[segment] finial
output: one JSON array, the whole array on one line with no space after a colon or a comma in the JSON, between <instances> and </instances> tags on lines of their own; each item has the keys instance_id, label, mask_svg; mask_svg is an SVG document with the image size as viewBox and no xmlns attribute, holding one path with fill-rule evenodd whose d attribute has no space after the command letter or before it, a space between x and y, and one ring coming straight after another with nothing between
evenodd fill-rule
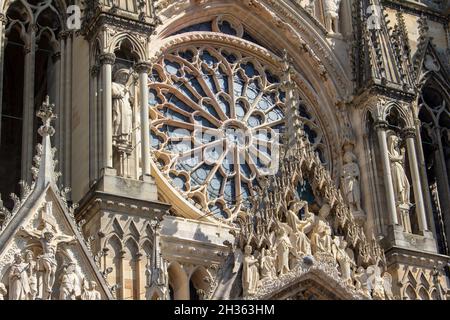
<instances>
[{"instance_id":1,"label":"finial","mask_svg":"<svg viewBox=\"0 0 450 320\"><path fill-rule=\"evenodd\" d=\"M40 109L37 113L37 117L41 118L43 125L38 129L38 133L43 137L47 136L51 136L55 133L55 129L51 126L51 121L57 118L58 117L54 114L53 110L55 106L54 104L50 104L50 100L48 95L47 95Z\"/></svg>"}]
</instances>

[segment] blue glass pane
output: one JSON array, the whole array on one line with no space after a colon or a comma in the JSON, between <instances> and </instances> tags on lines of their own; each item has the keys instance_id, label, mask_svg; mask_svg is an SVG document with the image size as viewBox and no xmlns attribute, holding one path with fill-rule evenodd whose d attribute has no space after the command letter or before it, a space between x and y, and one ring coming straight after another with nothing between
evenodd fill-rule
<instances>
[{"instance_id":1,"label":"blue glass pane","mask_svg":"<svg viewBox=\"0 0 450 320\"><path fill-rule=\"evenodd\" d=\"M236 192L235 179L233 178L229 178L231 179L228 179L225 185L224 192L224 199L229 202L234 203L236 202Z\"/></svg>"},{"instance_id":2,"label":"blue glass pane","mask_svg":"<svg viewBox=\"0 0 450 320\"><path fill-rule=\"evenodd\" d=\"M164 107L163 109L163 113L165 117L171 119L183 122L188 122L189 118L167 107Z\"/></svg>"},{"instance_id":3,"label":"blue glass pane","mask_svg":"<svg viewBox=\"0 0 450 320\"><path fill-rule=\"evenodd\" d=\"M170 176L174 185L174 186L183 191L186 191L186 179L182 176L176 176L175 174L171 173L170 172Z\"/></svg>"},{"instance_id":4,"label":"blue glass pane","mask_svg":"<svg viewBox=\"0 0 450 320\"><path fill-rule=\"evenodd\" d=\"M186 87L185 83L181 82L178 82L178 88L184 95L192 100L192 101L197 102L198 102L198 100L196 96Z\"/></svg>"},{"instance_id":5,"label":"blue glass pane","mask_svg":"<svg viewBox=\"0 0 450 320\"><path fill-rule=\"evenodd\" d=\"M242 101L238 101L235 108L235 111L237 119L242 120L244 117L246 113L246 109L244 103Z\"/></svg>"},{"instance_id":6,"label":"blue glass pane","mask_svg":"<svg viewBox=\"0 0 450 320\"><path fill-rule=\"evenodd\" d=\"M179 99L174 95L171 94L167 94L166 97L167 100L174 105L180 109L189 113L193 113L195 111L185 103Z\"/></svg>"},{"instance_id":7,"label":"blue glass pane","mask_svg":"<svg viewBox=\"0 0 450 320\"><path fill-rule=\"evenodd\" d=\"M207 31L211 32L212 30L212 25L211 21L206 21L208 22L204 22L192 25L184 28L170 35L172 35L184 33L196 31Z\"/></svg>"},{"instance_id":8,"label":"blue glass pane","mask_svg":"<svg viewBox=\"0 0 450 320\"><path fill-rule=\"evenodd\" d=\"M253 127L257 127L258 126L262 123L260 118L257 116L253 115L251 116L250 116L247 122L249 126L253 128Z\"/></svg>"},{"instance_id":9,"label":"blue glass pane","mask_svg":"<svg viewBox=\"0 0 450 320\"><path fill-rule=\"evenodd\" d=\"M300 103L298 108L299 112L299 115L304 118L309 119L311 119L311 115L308 112L305 105L301 103Z\"/></svg>"},{"instance_id":10,"label":"blue glass pane","mask_svg":"<svg viewBox=\"0 0 450 320\"><path fill-rule=\"evenodd\" d=\"M178 75L179 77L179 70L181 67L177 62L173 62L171 61L165 60L165 68L168 73L172 75Z\"/></svg>"},{"instance_id":11,"label":"blue glass pane","mask_svg":"<svg viewBox=\"0 0 450 320\"><path fill-rule=\"evenodd\" d=\"M200 56L201 60L206 63L209 67L213 67L214 65L218 63L218 60L208 52L206 51L204 51Z\"/></svg>"},{"instance_id":12,"label":"blue glass pane","mask_svg":"<svg viewBox=\"0 0 450 320\"><path fill-rule=\"evenodd\" d=\"M193 60L193 56L194 58L193 52L189 50L185 50L187 51L180 52L179 55L186 60L190 62L194 61Z\"/></svg>"},{"instance_id":13,"label":"blue glass pane","mask_svg":"<svg viewBox=\"0 0 450 320\"><path fill-rule=\"evenodd\" d=\"M221 21L223 22L219 24L219 27L220 31L226 34L232 35L235 36L237 35L237 32L228 21Z\"/></svg>"},{"instance_id":14,"label":"blue glass pane","mask_svg":"<svg viewBox=\"0 0 450 320\"><path fill-rule=\"evenodd\" d=\"M252 63L249 62L245 64L241 64L241 66L244 70L246 75L250 78L254 77L255 75L259 75L258 71L257 71Z\"/></svg>"},{"instance_id":15,"label":"blue glass pane","mask_svg":"<svg viewBox=\"0 0 450 320\"><path fill-rule=\"evenodd\" d=\"M192 78L189 82L194 89L196 90L199 95L203 97L207 96L200 84L197 78Z\"/></svg>"},{"instance_id":16,"label":"blue glass pane","mask_svg":"<svg viewBox=\"0 0 450 320\"><path fill-rule=\"evenodd\" d=\"M311 143L315 143L317 136L316 132L314 132L306 123L304 126L304 130L308 138L308 139Z\"/></svg>"},{"instance_id":17,"label":"blue glass pane","mask_svg":"<svg viewBox=\"0 0 450 320\"><path fill-rule=\"evenodd\" d=\"M235 75L234 78L234 84L233 89L235 97L239 97L242 96L243 93L244 81L240 76L241 75Z\"/></svg>"},{"instance_id":18,"label":"blue glass pane","mask_svg":"<svg viewBox=\"0 0 450 320\"><path fill-rule=\"evenodd\" d=\"M148 103L151 105L161 104L162 103L161 99L157 96L157 94L156 90L150 88L148 98L149 98Z\"/></svg>"},{"instance_id":19,"label":"blue glass pane","mask_svg":"<svg viewBox=\"0 0 450 320\"><path fill-rule=\"evenodd\" d=\"M222 111L229 117L230 115L230 106L229 102L224 98L225 97L219 96L218 101L218 103Z\"/></svg>"},{"instance_id":20,"label":"blue glass pane","mask_svg":"<svg viewBox=\"0 0 450 320\"><path fill-rule=\"evenodd\" d=\"M302 183L298 183L297 186L297 194L299 198L306 201L310 204L313 204L315 199L312 188L308 181L303 181Z\"/></svg>"}]
</instances>

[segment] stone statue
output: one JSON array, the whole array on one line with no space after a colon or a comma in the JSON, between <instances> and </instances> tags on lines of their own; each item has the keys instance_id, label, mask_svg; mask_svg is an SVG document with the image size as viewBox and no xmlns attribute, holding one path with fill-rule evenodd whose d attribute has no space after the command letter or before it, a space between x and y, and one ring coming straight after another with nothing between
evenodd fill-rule
<instances>
[{"instance_id":1,"label":"stone statue","mask_svg":"<svg viewBox=\"0 0 450 320\"><path fill-rule=\"evenodd\" d=\"M22 257L21 253L16 253L14 256L14 261L11 266L9 273L9 300L29 300L31 291L28 280L27 272L28 264L24 263Z\"/></svg>"},{"instance_id":2,"label":"stone statue","mask_svg":"<svg viewBox=\"0 0 450 320\"><path fill-rule=\"evenodd\" d=\"M52 290L55 280L55 276L57 265L56 256L56 252L59 244L64 243L71 243L77 240L74 236L68 236L56 233L48 226L41 230L32 229L28 230L22 227L21 226L20 232L26 236L28 236L35 240L39 241L41 245L43 254L37 258L38 270L43 271L43 300L51 299Z\"/></svg>"},{"instance_id":3,"label":"stone statue","mask_svg":"<svg viewBox=\"0 0 450 320\"><path fill-rule=\"evenodd\" d=\"M69 262L67 266L64 269L61 279L61 283L59 295L59 300L76 300L76 297L80 295L80 290L79 279L75 272L75 268L76 266L74 262Z\"/></svg>"},{"instance_id":4,"label":"stone statue","mask_svg":"<svg viewBox=\"0 0 450 320\"><path fill-rule=\"evenodd\" d=\"M112 82L112 92L113 130L113 134L116 140L116 141L125 142L129 141L132 130L132 124L133 110L132 110L130 94L127 85L130 73L128 69L119 69L114 76L114 82Z\"/></svg>"},{"instance_id":5,"label":"stone statue","mask_svg":"<svg viewBox=\"0 0 450 320\"><path fill-rule=\"evenodd\" d=\"M289 253L293 248L291 242L288 237L287 233L283 226L279 226L279 227L276 233L276 238L275 247L277 251L277 267L276 267L278 275L282 275L290 271L289 262Z\"/></svg>"},{"instance_id":6,"label":"stone statue","mask_svg":"<svg viewBox=\"0 0 450 320\"><path fill-rule=\"evenodd\" d=\"M327 30L335 33L339 33L339 9L341 0L324 0L323 4L324 4L325 25L326 25Z\"/></svg>"},{"instance_id":7,"label":"stone statue","mask_svg":"<svg viewBox=\"0 0 450 320\"><path fill-rule=\"evenodd\" d=\"M81 296L81 300L101 300L101 295L99 291L97 290L96 289L97 285L95 281L85 281L83 288L83 292Z\"/></svg>"},{"instance_id":8,"label":"stone statue","mask_svg":"<svg viewBox=\"0 0 450 320\"><path fill-rule=\"evenodd\" d=\"M341 274L341 279L349 285L353 287L352 272L352 267L356 266L354 259L354 255L351 249L347 248L347 243L343 237L337 237L334 244L333 248L334 258L338 262Z\"/></svg>"},{"instance_id":9,"label":"stone statue","mask_svg":"<svg viewBox=\"0 0 450 320\"><path fill-rule=\"evenodd\" d=\"M5 299L3 298L7 295L7 291L6 288L4 284L0 282L0 301L3 300Z\"/></svg>"},{"instance_id":10,"label":"stone statue","mask_svg":"<svg viewBox=\"0 0 450 320\"><path fill-rule=\"evenodd\" d=\"M368 276L365 269L363 267L359 267L354 274L355 284L355 289L360 292L364 295L368 297L370 297L370 291L368 285Z\"/></svg>"},{"instance_id":11,"label":"stone statue","mask_svg":"<svg viewBox=\"0 0 450 320\"><path fill-rule=\"evenodd\" d=\"M307 235L312 229L314 225L314 218L313 214L309 212L307 202L305 201L294 201L290 203L290 207L286 214L286 220L287 224L291 227L295 235L296 240L295 243L295 249L300 253L306 255L311 255L311 245ZM305 208L305 220L298 219L298 213L301 208Z\"/></svg>"},{"instance_id":12,"label":"stone statue","mask_svg":"<svg viewBox=\"0 0 450 320\"><path fill-rule=\"evenodd\" d=\"M30 250L26 250L25 253L25 263L28 264L27 272L28 282L29 280L30 294L30 300L35 300L38 292L37 281L37 264L34 258L34 253Z\"/></svg>"},{"instance_id":13,"label":"stone statue","mask_svg":"<svg viewBox=\"0 0 450 320\"><path fill-rule=\"evenodd\" d=\"M357 163L356 157L354 153L350 151L346 151L343 157L344 165L342 171L342 186L341 186L344 196L352 211L353 212L362 212L361 205L361 195L360 186L360 172L359 167Z\"/></svg>"},{"instance_id":14,"label":"stone statue","mask_svg":"<svg viewBox=\"0 0 450 320\"><path fill-rule=\"evenodd\" d=\"M276 277L275 261L276 261L275 253L268 249L264 248L262 248L260 259L260 274L262 279L272 279Z\"/></svg>"},{"instance_id":15,"label":"stone statue","mask_svg":"<svg viewBox=\"0 0 450 320\"><path fill-rule=\"evenodd\" d=\"M332 242L331 231L331 227L326 219L330 213L331 207L327 204L325 204L320 208L318 217L315 218L315 222L313 230L312 229L311 240L312 252L314 255L319 252L332 253L331 246Z\"/></svg>"},{"instance_id":16,"label":"stone statue","mask_svg":"<svg viewBox=\"0 0 450 320\"><path fill-rule=\"evenodd\" d=\"M243 271L242 280L243 278L242 284L244 292L244 296L252 295L256 293L257 287L259 280L259 273L258 269L259 265L258 261L252 254L252 248L250 245L246 245L244 250Z\"/></svg>"},{"instance_id":17,"label":"stone statue","mask_svg":"<svg viewBox=\"0 0 450 320\"><path fill-rule=\"evenodd\" d=\"M399 204L410 205L410 184L404 168L405 162L405 152L404 147L400 149L399 144L399 138L395 135L391 135L389 138L389 156L391 163L393 182L394 188L396 195L397 201Z\"/></svg>"},{"instance_id":18,"label":"stone statue","mask_svg":"<svg viewBox=\"0 0 450 320\"><path fill-rule=\"evenodd\" d=\"M412 232L411 224L409 214L409 210L411 206L410 199L410 184L404 168L405 162L405 150L399 147L399 138L395 135L391 135L388 140L389 156L391 163L392 179L394 190L396 197L397 206L401 224L405 232L410 233Z\"/></svg>"}]
</instances>

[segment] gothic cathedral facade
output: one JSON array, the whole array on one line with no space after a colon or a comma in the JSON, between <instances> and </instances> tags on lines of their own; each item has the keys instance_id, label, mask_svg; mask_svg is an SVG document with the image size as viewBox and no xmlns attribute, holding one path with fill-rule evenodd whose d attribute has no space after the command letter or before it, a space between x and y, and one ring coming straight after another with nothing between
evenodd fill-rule
<instances>
[{"instance_id":1,"label":"gothic cathedral facade","mask_svg":"<svg viewBox=\"0 0 450 320\"><path fill-rule=\"evenodd\" d=\"M0 0L0 300L76 300L129 299L133 300L312 299L448 300L450 291L450 0Z\"/></svg>"}]
</instances>

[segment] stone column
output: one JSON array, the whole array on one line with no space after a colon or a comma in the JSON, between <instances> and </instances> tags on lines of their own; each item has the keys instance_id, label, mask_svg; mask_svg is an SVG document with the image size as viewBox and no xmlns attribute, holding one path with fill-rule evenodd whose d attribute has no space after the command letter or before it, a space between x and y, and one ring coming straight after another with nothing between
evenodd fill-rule
<instances>
[{"instance_id":1,"label":"stone column","mask_svg":"<svg viewBox=\"0 0 450 320\"><path fill-rule=\"evenodd\" d=\"M135 68L139 75L139 82L140 94L139 98L141 110L140 114L141 122L141 146L142 168L142 173L141 180L145 180L145 178L150 176L151 172L150 165L150 125L148 107L148 74L150 71L150 64L146 62L139 62Z\"/></svg>"},{"instance_id":2,"label":"stone column","mask_svg":"<svg viewBox=\"0 0 450 320\"><path fill-rule=\"evenodd\" d=\"M428 220L435 235L436 233L436 227L434 221L433 213L432 202L430 194L430 188L428 183L428 179L426 169L425 157L423 152L423 148L420 129L421 125L419 119L415 119L415 130L416 138L415 140L418 148L417 152L418 160L419 171L421 178L422 193L424 202L425 210L428 215Z\"/></svg>"},{"instance_id":3,"label":"stone column","mask_svg":"<svg viewBox=\"0 0 450 320\"><path fill-rule=\"evenodd\" d=\"M95 64L91 67L90 74L91 78L90 83L90 91L89 95L90 99L90 132L89 136L90 142L90 157L89 155L90 162L89 166L90 170L90 183L94 183L98 177L98 161L99 151L98 153L99 146L98 141L98 137L97 133L100 128L98 118L97 93L97 86L99 71L99 66Z\"/></svg>"},{"instance_id":4,"label":"stone column","mask_svg":"<svg viewBox=\"0 0 450 320\"><path fill-rule=\"evenodd\" d=\"M24 48L25 52L24 65L24 78L23 101L23 116L22 139L22 165L21 163L22 180L30 182L31 178L31 173L30 169L32 165L32 159L34 151L34 143L33 138L34 132L33 128L34 114L34 97L35 63L36 39L37 25L30 25L30 35Z\"/></svg>"},{"instance_id":5,"label":"stone column","mask_svg":"<svg viewBox=\"0 0 450 320\"><path fill-rule=\"evenodd\" d=\"M72 52L73 32L68 30L65 35L65 60L64 87L64 118L62 123L64 127L63 129L64 133L63 148L64 153L63 158L63 185L72 186L71 179L72 173L71 169L72 157L71 151L72 141L72 70L73 66L72 59L73 50Z\"/></svg>"},{"instance_id":6,"label":"stone column","mask_svg":"<svg viewBox=\"0 0 450 320\"><path fill-rule=\"evenodd\" d=\"M412 180L417 217L418 217L419 230L423 232L424 231L428 231L428 226L426 217L424 204L421 184L416 150L415 147L415 128L406 128L403 132L407 145L407 149L409 161Z\"/></svg>"},{"instance_id":7,"label":"stone column","mask_svg":"<svg viewBox=\"0 0 450 320\"><path fill-rule=\"evenodd\" d=\"M386 193L386 202L391 225L398 225L398 219L397 215L394 188L393 186L391 169L387 143L387 135L386 131L388 127L388 122L380 120L376 122L375 127L378 137L382 164L384 176L384 182Z\"/></svg>"},{"instance_id":8,"label":"stone column","mask_svg":"<svg viewBox=\"0 0 450 320\"><path fill-rule=\"evenodd\" d=\"M5 38L5 26L7 22L7 18L4 14L0 13L0 142L1 140L1 121L2 117L3 85L3 78L4 72L3 68L4 62Z\"/></svg>"},{"instance_id":9,"label":"stone column","mask_svg":"<svg viewBox=\"0 0 450 320\"><path fill-rule=\"evenodd\" d=\"M112 135L112 70L112 66L115 61L115 55L112 53L105 53L100 55L99 59L102 66L102 74L103 84L102 88L103 92L103 124L104 122L103 135L104 156L103 163L103 169L113 168L113 158Z\"/></svg>"}]
</instances>

